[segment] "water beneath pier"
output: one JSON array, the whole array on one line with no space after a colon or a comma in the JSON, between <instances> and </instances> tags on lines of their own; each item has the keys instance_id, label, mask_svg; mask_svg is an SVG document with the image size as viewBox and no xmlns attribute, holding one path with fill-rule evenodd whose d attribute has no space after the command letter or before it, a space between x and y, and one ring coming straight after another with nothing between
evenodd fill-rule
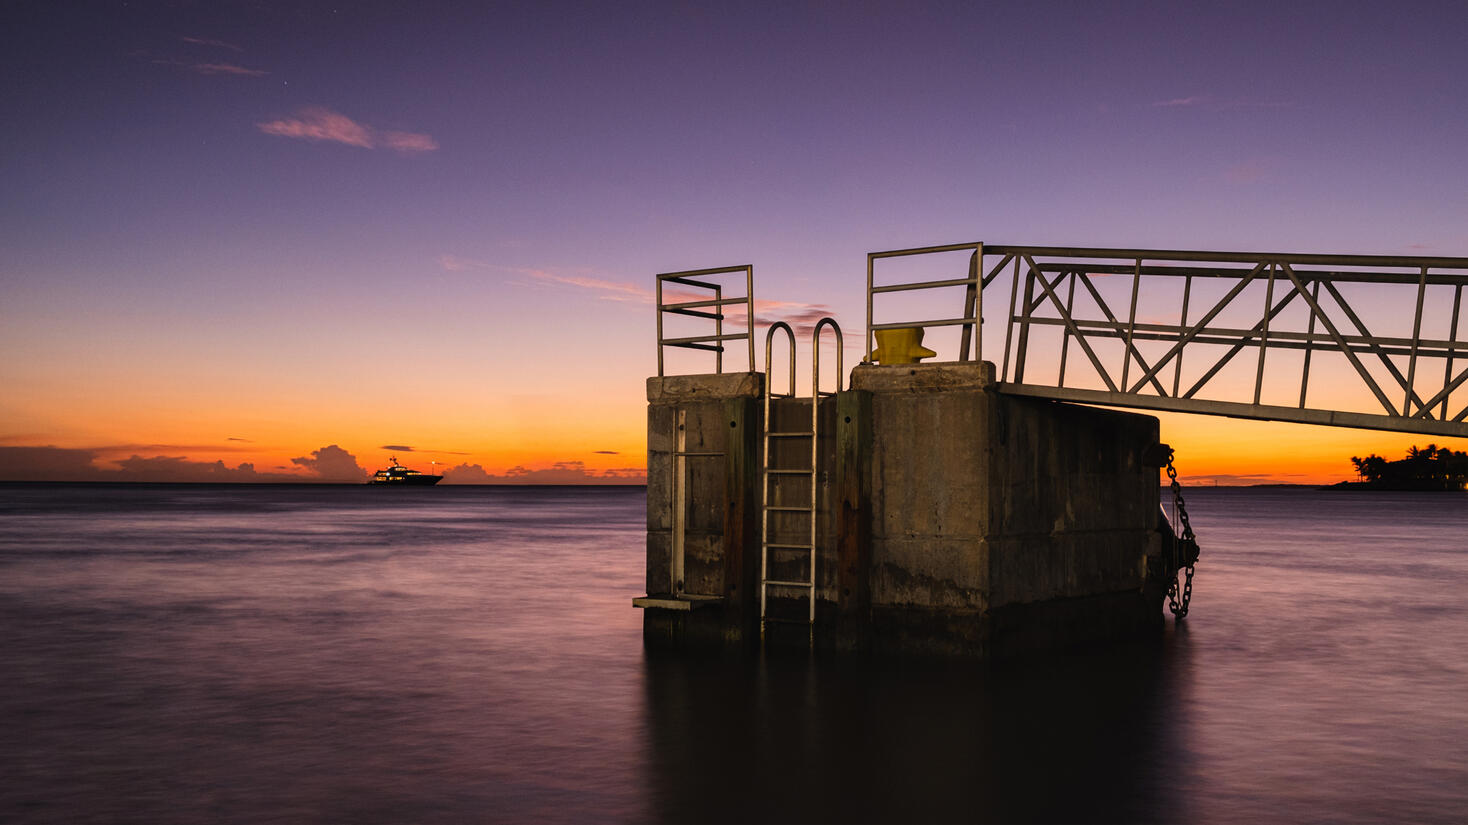
<instances>
[{"instance_id":1,"label":"water beneath pier","mask_svg":"<svg viewBox=\"0 0 1468 825\"><path fill-rule=\"evenodd\" d=\"M21 822L908 821L1461 821L1468 799L1468 500L1464 496L1210 489L1188 494L1203 550L1192 619L1156 641L989 669L823 661L647 657L631 597L643 593L643 491L635 488L433 488L0 485L0 820Z\"/></svg>"}]
</instances>

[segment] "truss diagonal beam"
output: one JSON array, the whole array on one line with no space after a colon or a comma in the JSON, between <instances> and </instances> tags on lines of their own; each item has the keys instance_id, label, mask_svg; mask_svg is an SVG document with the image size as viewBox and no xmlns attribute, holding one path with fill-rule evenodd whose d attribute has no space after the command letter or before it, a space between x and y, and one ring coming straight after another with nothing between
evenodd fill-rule
<instances>
[{"instance_id":1,"label":"truss diagonal beam","mask_svg":"<svg viewBox=\"0 0 1468 825\"><path fill-rule=\"evenodd\" d=\"M1396 408L1384 393L1349 346L1335 325L1311 296L1306 292L1300 279L1288 263L1281 262L1280 266L1312 311L1335 341L1337 346L1355 368L1364 381L1386 410L1389 416L1397 417Z\"/></svg>"},{"instance_id":2,"label":"truss diagonal beam","mask_svg":"<svg viewBox=\"0 0 1468 825\"><path fill-rule=\"evenodd\" d=\"M1417 414L1411 417L1431 419L1430 408L1441 402L1445 402L1449 395L1465 382L1468 378L1468 368L1464 368L1451 382L1445 383L1445 387L1425 403ZM1453 420L1462 419L1461 414ZM1443 415L1446 416L1446 409Z\"/></svg>"},{"instance_id":3,"label":"truss diagonal beam","mask_svg":"<svg viewBox=\"0 0 1468 825\"><path fill-rule=\"evenodd\" d=\"M1192 398L1210 380L1255 338L1260 338L1264 328L1268 322L1280 313L1299 294L1294 288L1269 311L1266 317L1258 322L1242 336L1241 340L1237 343L1181 397L1186 398Z\"/></svg>"},{"instance_id":4,"label":"truss diagonal beam","mask_svg":"<svg viewBox=\"0 0 1468 825\"><path fill-rule=\"evenodd\" d=\"M1409 385L1408 378L1403 375L1382 349L1366 327L1334 284L1325 281L1325 287L1363 338L1365 343L1379 359L1393 377L1409 395L1409 399L1421 405L1421 399ZM1418 344L1418 340L1415 334L1412 343L1414 360ZM1401 414L1410 416L1410 407Z\"/></svg>"},{"instance_id":5,"label":"truss diagonal beam","mask_svg":"<svg viewBox=\"0 0 1468 825\"><path fill-rule=\"evenodd\" d=\"M1021 331L1019 337L1019 353L1016 362L1016 378L1022 376L1028 350L1028 338L1031 324L1040 323L1052 319L1038 318L1033 313L1046 301L1046 295L1043 293L1030 299L1033 288L1032 278L1026 282L1022 315L1010 318L1010 323L1021 322ZM1053 282L1048 282L1049 287L1053 290L1066 276L1066 272L1059 272ZM1047 282L1045 276L1042 271L1037 277L1043 285Z\"/></svg>"},{"instance_id":6,"label":"truss diagonal beam","mask_svg":"<svg viewBox=\"0 0 1468 825\"><path fill-rule=\"evenodd\" d=\"M1115 325L1119 329L1121 325L1092 282L1088 273L1082 270L1075 271L1081 282L1111 324ZM1130 333L1125 340L1125 345L1131 356L1135 358L1139 365L1144 370L1149 369L1149 365L1133 343L1132 335ZM1151 382L1159 395L1164 396L1168 394L1162 384L1154 377ZM1135 302L1135 283L1134 281L1133 302ZM1133 313L1136 311L1133 305Z\"/></svg>"},{"instance_id":7,"label":"truss diagonal beam","mask_svg":"<svg viewBox=\"0 0 1468 825\"><path fill-rule=\"evenodd\" d=\"M1172 349L1157 362L1127 391L1133 394L1157 373L1171 359L1179 354L1185 345L1199 334L1213 318L1217 316L1248 284L1254 280L1263 269L1267 262L1260 261L1249 272L1194 325L1190 327L1179 339Z\"/></svg>"},{"instance_id":8,"label":"truss diagonal beam","mask_svg":"<svg viewBox=\"0 0 1468 825\"><path fill-rule=\"evenodd\" d=\"M1029 268L1029 274L1039 281L1043 290L1057 310L1069 331L1075 338L1110 391L1115 392L1119 389L1092 348L1058 298L1031 256L1023 255L1023 260Z\"/></svg>"}]
</instances>

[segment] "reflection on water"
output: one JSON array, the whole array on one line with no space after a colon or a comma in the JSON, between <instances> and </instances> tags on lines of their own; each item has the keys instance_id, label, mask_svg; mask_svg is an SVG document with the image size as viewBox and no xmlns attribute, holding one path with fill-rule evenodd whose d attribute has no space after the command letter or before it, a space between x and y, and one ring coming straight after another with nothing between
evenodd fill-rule
<instances>
[{"instance_id":1,"label":"reflection on water","mask_svg":"<svg viewBox=\"0 0 1468 825\"><path fill-rule=\"evenodd\" d=\"M1468 510L1462 497L1274 490L1197 490L1188 499L1204 547L1192 619L1156 640L989 668L833 660L645 656L631 596L643 592L643 496L641 489L367 488L0 486L0 822L902 821L1461 821L1468 804L1468 552Z\"/></svg>"},{"instance_id":2,"label":"reflection on water","mask_svg":"<svg viewBox=\"0 0 1468 825\"><path fill-rule=\"evenodd\" d=\"M993 669L911 665L880 667L775 658L759 662L693 661L657 658L649 662L646 707L653 738L651 774L657 818L672 821L1076 821L1081 820L1178 821L1188 813L1178 792L1192 768L1176 739L1179 686L1165 655L1150 646Z\"/></svg>"}]
</instances>

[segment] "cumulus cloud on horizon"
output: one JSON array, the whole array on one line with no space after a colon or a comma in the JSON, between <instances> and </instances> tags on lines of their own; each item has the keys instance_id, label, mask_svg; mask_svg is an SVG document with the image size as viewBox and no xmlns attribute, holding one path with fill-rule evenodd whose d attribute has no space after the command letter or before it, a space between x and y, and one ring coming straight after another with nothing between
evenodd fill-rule
<instances>
[{"instance_id":1,"label":"cumulus cloud on horizon","mask_svg":"<svg viewBox=\"0 0 1468 825\"><path fill-rule=\"evenodd\" d=\"M307 472L261 472L249 461L232 467L221 461L208 462L191 460L183 456L154 455L149 458L135 452L129 457L108 462L102 460L103 449L90 448L63 448L52 446L0 446L0 481L90 482L267 483L314 481L363 481L366 475L352 454L334 444L312 452L312 457L294 458L292 462Z\"/></svg>"},{"instance_id":2,"label":"cumulus cloud on horizon","mask_svg":"<svg viewBox=\"0 0 1468 825\"><path fill-rule=\"evenodd\" d=\"M358 463L354 455L334 444L313 451L310 457L292 457L291 462L317 474L321 479L352 481L364 479L368 474Z\"/></svg>"},{"instance_id":3,"label":"cumulus cloud on horizon","mask_svg":"<svg viewBox=\"0 0 1468 825\"><path fill-rule=\"evenodd\" d=\"M333 142L365 149L388 148L403 154L419 154L438 150L439 144L429 134L394 131L380 132L374 128L325 107L313 106L299 109L294 115L256 124L257 128L266 134L315 142Z\"/></svg>"},{"instance_id":4,"label":"cumulus cloud on horizon","mask_svg":"<svg viewBox=\"0 0 1468 825\"><path fill-rule=\"evenodd\" d=\"M646 468L619 468L597 472L588 470L582 461L562 461L549 468L533 469L517 466L507 470L502 474L491 474L479 464L460 464L444 470L444 484L498 484L555 485L600 484L637 485L646 484Z\"/></svg>"}]
</instances>

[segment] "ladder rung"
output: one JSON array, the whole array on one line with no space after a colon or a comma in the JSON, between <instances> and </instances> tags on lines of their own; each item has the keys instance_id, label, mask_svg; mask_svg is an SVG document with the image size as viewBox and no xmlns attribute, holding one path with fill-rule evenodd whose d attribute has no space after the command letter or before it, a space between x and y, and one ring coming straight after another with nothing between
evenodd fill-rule
<instances>
[{"instance_id":1,"label":"ladder rung","mask_svg":"<svg viewBox=\"0 0 1468 825\"><path fill-rule=\"evenodd\" d=\"M767 586L782 586L793 587L810 588L815 586L808 582L787 581L777 580L767 580L763 583Z\"/></svg>"},{"instance_id":2,"label":"ladder rung","mask_svg":"<svg viewBox=\"0 0 1468 825\"><path fill-rule=\"evenodd\" d=\"M768 511L779 512L812 512L813 508L807 506L803 507L799 506L783 506L767 505L764 509Z\"/></svg>"},{"instance_id":3,"label":"ladder rung","mask_svg":"<svg viewBox=\"0 0 1468 825\"><path fill-rule=\"evenodd\" d=\"M764 546L769 549L788 549L813 550L815 546L807 544L790 544L768 543Z\"/></svg>"},{"instance_id":4,"label":"ladder rung","mask_svg":"<svg viewBox=\"0 0 1468 825\"><path fill-rule=\"evenodd\" d=\"M723 452L693 451L674 451L673 456L690 457L722 457L727 454Z\"/></svg>"},{"instance_id":5,"label":"ladder rung","mask_svg":"<svg viewBox=\"0 0 1468 825\"><path fill-rule=\"evenodd\" d=\"M766 437L779 438L812 437L815 433L811 432L795 432L773 432L765 433Z\"/></svg>"},{"instance_id":6,"label":"ladder rung","mask_svg":"<svg viewBox=\"0 0 1468 825\"><path fill-rule=\"evenodd\" d=\"M813 470L805 469L784 469L764 468L764 471L769 474L782 475L811 475Z\"/></svg>"},{"instance_id":7,"label":"ladder rung","mask_svg":"<svg viewBox=\"0 0 1468 825\"><path fill-rule=\"evenodd\" d=\"M761 620L766 623L802 625L811 625L810 619L794 619L771 617L766 616Z\"/></svg>"}]
</instances>

